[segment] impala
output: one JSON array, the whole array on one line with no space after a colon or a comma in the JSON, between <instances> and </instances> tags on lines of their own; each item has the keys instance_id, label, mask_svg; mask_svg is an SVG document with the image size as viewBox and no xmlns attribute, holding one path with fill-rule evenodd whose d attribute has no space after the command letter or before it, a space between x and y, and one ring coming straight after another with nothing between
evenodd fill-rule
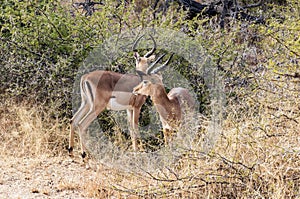
<instances>
[{"instance_id":1,"label":"impala","mask_svg":"<svg viewBox=\"0 0 300 199\"><path fill-rule=\"evenodd\" d=\"M148 66L150 62L155 60L155 55L153 55L156 49L156 43L154 39L150 34L150 36L153 42L153 48L143 56L140 56L136 49L137 44L144 35L142 35L136 40L132 48L132 49L134 53L134 57L136 61L136 68L135 68L137 72L146 73Z\"/></svg>"},{"instance_id":2,"label":"impala","mask_svg":"<svg viewBox=\"0 0 300 199\"><path fill-rule=\"evenodd\" d=\"M162 123L163 129L164 139L166 146L170 142L172 133L179 127L187 111L191 111L195 106L195 102L193 98L187 89L179 87L171 89L169 93L167 94L163 84L154 80L143 80L140 84L133 89L134 94L150 96L158 113L159 113L160 119Z\"/></svg>"},{"instance_id":3,"label":"impala","mask_svg":"<svg viewBox=\"0 0 300 199\"><path fill-rule=\"evenodd\" d=\"M71 157L73 155L74 139L74 132L75 128L78 128L81 147L81 155L84 160L86 154L86 150L84 136L88 127L105 108L109 110L127 110L127 112L130 128L130 134L132 142L132 147L134 151L138 151L138 145L137 141L140 136L138 129L138 121L141 108L147 97L143 95L134 95L132 92L133 88L139 84L143 79L155 79L160 82L162 81L160 77L156 73L161 70L164 69L169 62L172 56L164 63L160 66L154 69L154 67L165 55L165 54L161 56L148 67L149 59L154 59L150 55L154 53L156 46L154 39L151 37L154 43L154 47L142 57L136 57L136 68L145 70L139 72L143 75L127 74L122 74L110 71L106 71L100 70L91 72L82 76L80 83L81 103L80 107L71 120L69 147L68 149ZM135 42L134 47L135 47L137 42Z\"/></svg>"}]
</instances>

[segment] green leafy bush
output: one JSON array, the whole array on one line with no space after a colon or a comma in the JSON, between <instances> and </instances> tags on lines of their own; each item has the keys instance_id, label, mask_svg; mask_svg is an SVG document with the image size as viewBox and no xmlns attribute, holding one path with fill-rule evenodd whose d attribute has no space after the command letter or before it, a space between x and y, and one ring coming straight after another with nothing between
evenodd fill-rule
<instances>
[{"instance_id":1,"label":"green leafy bush","mask_svg":"<svg viewBox=\"0 0 300 199\"><path fill-rule=\"evenodd\" d=\"M110 25L106 19L106 12L102 12L94 15L88 18L74 11L70 10L71 5L62 5L57 1L39 1L39 3L28 1L20 1L6 0L1 4L0 17L0 22L1 28L0 41L1 54L0 61L1 83L0 90L2 99L12 98L18 101L30 101L33 103L41 103L51 107L59 115L70 114L70 98L72 90L73 80L79 65L93 47L99 44L114 31L113 27L107 28Z\"/></svg>"}]
</instances>

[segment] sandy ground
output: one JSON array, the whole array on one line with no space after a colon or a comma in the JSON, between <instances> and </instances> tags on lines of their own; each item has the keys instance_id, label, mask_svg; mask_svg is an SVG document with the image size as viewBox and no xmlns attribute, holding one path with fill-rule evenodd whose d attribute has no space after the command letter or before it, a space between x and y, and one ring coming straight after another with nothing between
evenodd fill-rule
<instances>
[{"instance_id":1,"label":"sandy ground","mask_svg":"<svg viewBox=\"0 0 300 199\"><path fill-rule=\"evenodd\" d=\"M25 158L1 157L0 164L0 199L11 198L31 199L40 198L71 198L69 199L93 198L101 188L99 186L101 179L97 178L97 167L86 168L86 166L82 164L79 158L74 160L68 157L64 157L51 157Z\"/></svg>"}]
</instances>

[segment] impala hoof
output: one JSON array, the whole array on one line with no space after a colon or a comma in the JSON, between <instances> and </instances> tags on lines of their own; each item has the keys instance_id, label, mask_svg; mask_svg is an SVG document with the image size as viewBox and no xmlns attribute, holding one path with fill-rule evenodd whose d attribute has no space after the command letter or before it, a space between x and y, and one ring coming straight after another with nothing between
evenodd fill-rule
<instances>
[{"instance_id":1,"label":"impala hoof","mask_svg":"<svg viewBox=\"0 0 300 199\"><path fill-rule=\"evenodd\" d=\"M67 149L70 157L73 157L73 147L68 147Z\"/></svg>"},{"instance_id":2,"label":"impala hoof","mask_svg":"<svg viewBox=\"0 0 300 199\"><path fill-rule=\"evenodd\" d=\"M82 159L83 159L87 156L86 152L83 152L81 155Z\"/></svg>"},{"instance_id":3,"label":"impala hoof","mask_svg":"<svg viewBox=\"0 0 300 199\"><path fill-rule=\"evenodd\" d=\"M70 155L73 151L73 147L68 147L67 149Z\"/></svg>"}]
</instances>

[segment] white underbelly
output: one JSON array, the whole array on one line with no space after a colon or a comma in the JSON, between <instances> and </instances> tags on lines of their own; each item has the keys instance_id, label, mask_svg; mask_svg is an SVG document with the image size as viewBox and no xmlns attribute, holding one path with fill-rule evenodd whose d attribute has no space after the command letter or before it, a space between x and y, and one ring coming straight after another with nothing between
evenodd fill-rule
<instances>
[{"instance_id":1,"label":"white underbelly","mask_svg":"<svg viewBox=\"0 0 300 199\"><path fill-rule=\"evenodd\" d=\"M113 92L112 94L113 98L110 99L106 107L109 110L113 110L117 111L121 110L132 109L132 106L129 105L129 100L132 94L127 92Z\"/></svg>"},{"instance_id":2,"label":"white underbelly","mask_svg":"<svg viewBox=\"0 0 300 199\"><path fill-rule=\"evenodd\" d=\"M111 98L108 103L106 108L109 110L116 110L114 111L123 110L129 109L133 108L129 105L127 105L119 104L115 98Z\"/></svg>"}]
</instances>

